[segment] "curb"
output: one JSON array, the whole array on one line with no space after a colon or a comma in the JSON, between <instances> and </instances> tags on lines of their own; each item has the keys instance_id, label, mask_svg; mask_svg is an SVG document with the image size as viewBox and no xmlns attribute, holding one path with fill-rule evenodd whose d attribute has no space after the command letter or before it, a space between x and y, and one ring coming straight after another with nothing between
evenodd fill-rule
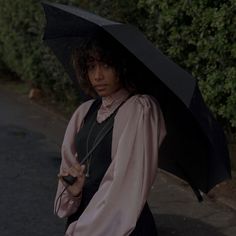
<instances>
[{"instance_id":1,"label":"curb","mask_svg":"<svg viewBox=\"0 0 236 236\"><path fill-rule=\"evenodd\" d=\"M213 202L217 202L226 206L236 211L236 173L235 171L231 171L232 173L232 179L225 181L217 185L208 193L207 198L208 200Z\"/></svg>"},{"instance_id":2,"label":"curb","mask_svg":"<svg viewBox=\"0 0 236 236\"><path fill-rule=\"evenodd\" d=\"M235 211L236 211L236 189L233 185L232 182L234 182L236 187L236 172L232 170L232 178L233 179L227 180L217 185L207 194L203 193L203 197L204 201L208 201L214 203L218 203L222 205L224 205L230 208ZM192 191L190 186L183 180L163 170L159 169L159 172L166 176L169 182L173 182L177 185L182 189L186 191Z\"/></svg>"}]
</instances>

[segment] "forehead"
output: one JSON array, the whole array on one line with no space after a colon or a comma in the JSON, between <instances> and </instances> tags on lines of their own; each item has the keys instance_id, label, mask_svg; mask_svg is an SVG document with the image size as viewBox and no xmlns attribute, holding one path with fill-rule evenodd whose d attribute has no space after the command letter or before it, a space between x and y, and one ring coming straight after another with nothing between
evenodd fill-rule
<instances>
[{"instance_id":1,"label":"forehead","mask_svg":"<svg viewBox=\"0 0 236 236\"><path fill-rule=\"evenodd\" d=\"M96 63L103 63L108 64L113 67L114 67L114 64L113 64L111 59L107 57L102 57L101 55L95 54L94 55L90 55L87 59L87 63L86 61L87 64Z\"/></svg>"},{"instance_id":2,"label":"forehead","mask_svg":"<svg viewBox=\"0 0 236 236\"><path fill-rule=\"evenodd\" d=\"M100 53L96 52L90 52L88 55L87 59L87 63L95 62L98 61L102 61L102 58Z\"/></svg>"}]
</instances>

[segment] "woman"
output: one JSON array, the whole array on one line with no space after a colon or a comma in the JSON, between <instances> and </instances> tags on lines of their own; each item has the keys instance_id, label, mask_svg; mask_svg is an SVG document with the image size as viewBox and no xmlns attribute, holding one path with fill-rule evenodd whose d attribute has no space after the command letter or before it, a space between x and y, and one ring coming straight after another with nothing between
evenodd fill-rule
<instances>
[{"instance_id":1,"label":"woman","mask_svg":"<svg viewBox=\"0 0 236 236\"><path fill-rule=\"evenodd\" d=\"M104 38L87 39L75 52L73 61L81 87L89 94L98 97L96 100L92 99L82 104L74 113L67 127L62 147L62 160L59 177L59 181L55 204L55 210L59 217L68 217L68 221L66 233L67 236L92 236L157 235L154 220L146 202L157 171L158 150L165 136L165 129L163 117L157 102L150 96L137 94L131 80L133 72L129 70L128 58L123 50ZM98 145L83 165L79 164L96 142L106 130L110 123L111 129ZM62 178L69 175L76 177L76 181L70 187Z\"/></svg>"}]
</instances>

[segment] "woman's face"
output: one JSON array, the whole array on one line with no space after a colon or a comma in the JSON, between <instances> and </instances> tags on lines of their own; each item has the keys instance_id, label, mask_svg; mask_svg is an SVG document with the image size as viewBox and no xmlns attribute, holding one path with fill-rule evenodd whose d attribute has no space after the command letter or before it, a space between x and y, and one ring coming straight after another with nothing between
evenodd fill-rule
<instances>
[{"instance_id":1,"label":"woman's face","mask_svg":"<svg viewBox=\"0 0 236 236\"><path fill-rule=\"evenodd\" d=\"M96 92L100 97L104 97L112 95L115 92L119 90L122 86L119 78L115 70L115 68L98 59L91 59L87 64L87 68L88 78L91 84Z\"/></svg>"}]
</instances>

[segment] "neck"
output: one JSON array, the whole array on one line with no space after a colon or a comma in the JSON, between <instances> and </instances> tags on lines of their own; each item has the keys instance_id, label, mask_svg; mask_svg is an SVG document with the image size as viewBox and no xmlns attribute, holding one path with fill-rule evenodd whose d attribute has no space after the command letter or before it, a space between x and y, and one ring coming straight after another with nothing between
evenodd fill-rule
<instances>
[{"instance_id":1,"label":"neck","mask_svg":"<svg viewBox=\"0 0 236 236\"><path fill-rule=\"evenodd\" d=\"M106 119L121 103L129 97L129 92L123 88L121 89L109 96L103 97L102 98L102 104L98 112L97 120L99 123Z\"/></svg>"}]
</instances>

